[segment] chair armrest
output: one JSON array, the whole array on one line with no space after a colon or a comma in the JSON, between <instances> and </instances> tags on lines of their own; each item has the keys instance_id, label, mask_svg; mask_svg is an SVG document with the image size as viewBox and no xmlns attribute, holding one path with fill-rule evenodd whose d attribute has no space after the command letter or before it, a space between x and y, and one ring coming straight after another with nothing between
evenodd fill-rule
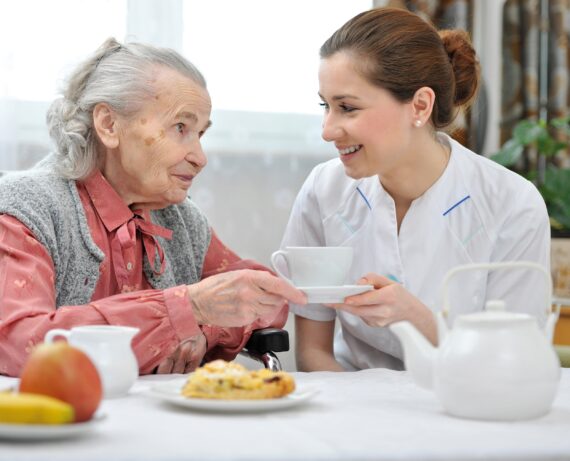
<instances>
[{"instance_id":1,"label":"chair armrest","mask_svg":"<svg viewBox=\"0 0 570 461\"><path fill-rule=\"evenodd\" d=\"M289 350L289 336L286 330L274 328L265 328L263 329L255 330L246 344L245 347L250 353L264 354L268 352L283 352Z\"/></svg>"}]
</instances>

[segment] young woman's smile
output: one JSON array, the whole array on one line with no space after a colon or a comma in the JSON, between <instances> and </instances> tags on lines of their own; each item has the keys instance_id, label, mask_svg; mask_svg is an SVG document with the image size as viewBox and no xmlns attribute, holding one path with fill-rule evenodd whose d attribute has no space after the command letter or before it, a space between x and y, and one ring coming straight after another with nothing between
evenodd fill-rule
<instances>
[{"instance_id":1,"label":"young woman's smile","mask_svg":"<svg viewBox=\"0 0 570 461\"><path fill-rule=\"evenodd\" d=\"M341 51L332 56L322 60L319 73L320 96L325 110L322 135L323 139L334 143L340 158L345 166L347 175L354 178L360 178L388 172L406 157L400 155L402 148L410 143L411 129L411 111L409 105L398 101L387 91L371 84L355 70L354 57Z\"/></svg>"}]
</instances>

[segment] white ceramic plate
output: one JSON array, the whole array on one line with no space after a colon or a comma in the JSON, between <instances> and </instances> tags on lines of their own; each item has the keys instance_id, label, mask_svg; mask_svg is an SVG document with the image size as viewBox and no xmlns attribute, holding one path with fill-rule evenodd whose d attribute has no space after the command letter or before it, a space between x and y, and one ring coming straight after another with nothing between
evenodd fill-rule
<instances>
[{"instance_id":1,"label":"white ceramic plate","mask_svg":"<svg viewBox=\"0 0 570 461\"><path fill-rule=\"evenodd\" d=\"M181 395L181 390L186 380L175 380L156 385L146 391L147 395L161 400L170 403L193 410L219 412L223 413L262 412L279 410L294 407L304 403L311 399L318 393L318 388L311 386L299 386L293 393L281 398L257 400L226 400L208 399L188 398Z\"/></svg>"},{"instance_id":2,"label":"white ceramic plate","mask_svg":"<svg viewBox=\"0 0 570 461\"><path fill-rule=\"evenodd\" d=\"M23 440L44 440L69 438L79 436L93 430L104 417L102 414L97 414L94 418L86 422L56 425L38 424L12 424L0 423L0 439Z\"/></svg>"},{"instance_id":3,"label":"white ceramic plate","mask_svg":"<svg viewBox=\"0 0 570 461\"><path fill-rule=\"evenodd\" d=\"M373 285L342 285L344 286L314 287L298 287L298 289L304 292L308 298L308 303L342 303L346 297L362 293L373 289Z\"/></svg>"}]
</instances>

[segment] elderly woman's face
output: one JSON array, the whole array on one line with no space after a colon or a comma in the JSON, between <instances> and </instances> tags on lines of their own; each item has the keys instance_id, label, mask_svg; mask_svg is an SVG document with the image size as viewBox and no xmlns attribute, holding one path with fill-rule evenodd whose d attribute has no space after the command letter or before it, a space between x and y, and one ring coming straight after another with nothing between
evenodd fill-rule
<instances>
[{"instance_id":1,"label":"elderly woman's face","mask_svg":"<svg viewBox=\"0 0 570 461\"><path fill-rule=\"evenodd\" d=\"M201 147L201 137L210 125L211 102L207 90L177 72L167 69L158 70L154 84L156 89L154 97L145 103L141 111L132 119L121 121L118 149L113 153L107 154L106 163L110 168L105 175L129 206L153 209L161 208L183 201L194 178L208 162Z\"/></svg>"}]
</instances>

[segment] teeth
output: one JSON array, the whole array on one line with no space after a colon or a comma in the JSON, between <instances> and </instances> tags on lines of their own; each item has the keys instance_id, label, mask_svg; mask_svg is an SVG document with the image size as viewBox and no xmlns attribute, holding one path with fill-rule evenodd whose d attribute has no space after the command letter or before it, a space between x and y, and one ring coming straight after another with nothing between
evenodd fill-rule
<instances>
[{"instance_id":1,"label":"teeth","mask_svg":"<svg viewBox=\"0 0 570 461\"><path fill-rule=\"evenodd\" d=\"M359 150L363 146L359 145L354 145L356 146L351 146L347 148L343 149L340 149L339 152L341 155L345 155L353 153Z\"/></svg>"}]
</instances>

